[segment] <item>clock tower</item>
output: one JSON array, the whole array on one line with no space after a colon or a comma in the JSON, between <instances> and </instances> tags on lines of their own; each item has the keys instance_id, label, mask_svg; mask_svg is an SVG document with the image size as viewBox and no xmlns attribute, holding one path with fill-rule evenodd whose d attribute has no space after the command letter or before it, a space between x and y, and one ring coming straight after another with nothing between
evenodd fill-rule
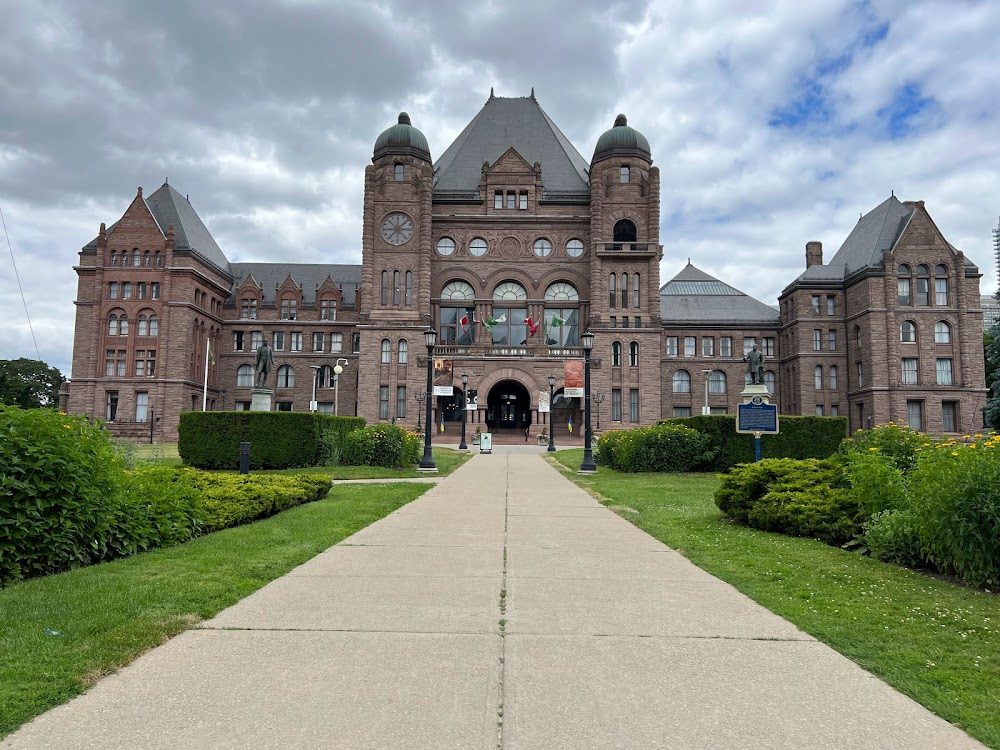
<instances>
[{"instance_id":1,"label":"clock tower","mask_svg":"<svg viewBox=\"0 0 1000 750\"><path fill-rule=\"evenodd\" d=\"M359 414L374 414L385 420L406 412L406 393L416 393L420 386L421 372L417 365L417 355L422 352L423 330L430 324L430 295L431 212L433 168L426 138L410 121L408 113L399 114L397 123L380 134L375 143L371 165L366 168L362 244L363 258L359 337Z\"/></svg>"}]
</instances>

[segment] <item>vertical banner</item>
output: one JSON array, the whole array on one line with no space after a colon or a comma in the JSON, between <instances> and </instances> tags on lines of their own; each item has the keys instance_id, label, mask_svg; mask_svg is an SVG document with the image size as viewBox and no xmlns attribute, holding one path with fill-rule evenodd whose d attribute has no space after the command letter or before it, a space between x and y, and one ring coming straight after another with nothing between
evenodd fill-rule
<instances>
[{"instance_id":1,"label":"vertical banner","mask_svg":"<svg viewBox=\"0 0 1000 750\"><path fill-rule=\"evenodd\" d=\"M433 396L451 396L454 394L453 373L453 360L447 359L434 359L434 365Z\"/></svg>"},{"instance_id":2,"label":"vertical banner","mask_svg":"<svg viewBox=\"0 0 1000 750\"><path fill-rule=\"evenodd\" d=\"M577 397L582 398L585 396L584 389L584 362L578 361L564 361L564 391L563 393L565 397Z\"/></svg>"},{"instance_id":3,"label":"vertical banner","mask_svg":"<svg viewBox=\"0 0 1000 750\"><path fill-rule=\"evenodd\" d=\"M476 411L478 407L478 393L476 389L468 389L466 392L466 411Z\"/></svg>"},{"instance_id":4,"label":"vertical banner","mask_svg":"<svg viewBox=\"0 0 1000 750\"><path fill-rule=\"evenodd\" d=\"M538 413L548 413L550 410L550 406L549 393L546 391L539 391L538 396Z\"/></svg>"}]
</instances>

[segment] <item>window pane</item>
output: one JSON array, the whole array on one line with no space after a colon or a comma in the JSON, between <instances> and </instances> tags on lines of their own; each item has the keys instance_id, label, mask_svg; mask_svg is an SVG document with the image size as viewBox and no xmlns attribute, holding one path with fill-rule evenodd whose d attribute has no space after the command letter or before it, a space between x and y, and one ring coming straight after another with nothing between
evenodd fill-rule
<instances>
[{"instance_id":1,"label":"window pane","mask_svg":"<svg viewBox=\"0 0 1000 750\"><path fill-rule=\"evenodd\" d=\"M935 280L935 305L940 306L945 306L948 304L947 279L940 278Z\"/></svg>"},{"instance_id":2,"label":"window pane","mask_svg":"<svg viewBox=\"0 0 1000 750\"><path fill-rule=\"evenodd\" d=\"M639 393L638 389L630 389L630 422L637 423L639 420Z\"/></svg>"},{"instance_id":3,"label":"window pane","mask_svg":"<svg viewBox=\"0 0 1000 750\"><path fill-rule=\"evenodd\" d=\"M905 385L913 385L917 384L917 380L918 360L915 358L904 358L902 361L902 383Z\"/></svg>"},{"instance_id":4,"label":"window pane","mask_svg":"<svg viewBox=\"0 0 1000 750\"><path fill-rule=\"evenodd\" d=\"M952 359L948 358L938 358L936 362L937 384L940 385L952 385Z\"/></svg>"}]
</instances>

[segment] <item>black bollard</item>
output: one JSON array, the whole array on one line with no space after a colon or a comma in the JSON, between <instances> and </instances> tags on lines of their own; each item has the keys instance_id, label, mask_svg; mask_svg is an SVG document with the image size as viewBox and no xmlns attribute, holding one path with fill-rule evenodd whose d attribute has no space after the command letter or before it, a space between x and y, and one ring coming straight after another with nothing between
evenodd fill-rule
<instances>
[{"instance_id":1,"label":"black bollard","mask_svg":"<svg viewBox=\"0 0 1000 750\"><path fill-rule=\"evenodd\" d=\"M250 465L250 456L251 442L240 442L240 474L248 474Z\"/></svg>"}]
</instances>

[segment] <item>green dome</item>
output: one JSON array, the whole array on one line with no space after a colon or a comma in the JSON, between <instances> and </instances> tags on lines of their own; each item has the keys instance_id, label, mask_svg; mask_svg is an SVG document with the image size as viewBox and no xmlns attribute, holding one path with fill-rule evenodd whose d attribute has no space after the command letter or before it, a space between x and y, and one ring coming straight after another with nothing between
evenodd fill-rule
<instances>
[{"instance_id":1,"label":"green dome","mask_svg":"<svg viewBox=\"0 0 1000 750\"><path fill-rule=\"evenodd\" d=\"M623 114L618 114L613 127L602 134L598 140L592 161L593 162L616 155L639 155L651 160L651 151L648 141L644 135L627 125L627 117Z\"/></svg>"},{"instance_id":2,"label":"green dome","mask_svg":"<svg viewBox=\"0 0 1000 750\"><path fill-rule=\"evenodd\" d=\"M397 123L384 131L378 136L374 146L373 160L385 155L396 154L403 154L416 156L431 161L431 157L427 140L421 131L411 126L409 115L405 112L400 112Z\"/></svg>"}]
</instances>

